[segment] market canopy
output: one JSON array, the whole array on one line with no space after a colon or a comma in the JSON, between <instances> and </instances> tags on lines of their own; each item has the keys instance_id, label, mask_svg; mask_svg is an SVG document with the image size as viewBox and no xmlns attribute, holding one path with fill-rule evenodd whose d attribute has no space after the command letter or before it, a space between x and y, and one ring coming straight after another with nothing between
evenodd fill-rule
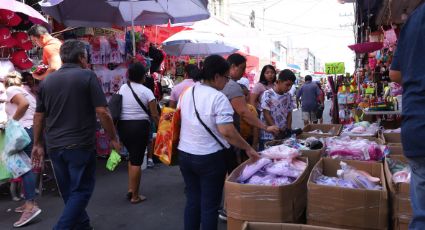
<instances>
[{"instance_id":1,"label":"market canopy","mask_svg":"<svg viewBox=\"0 0 425 230\"><path fill-rule=\"evenodd\" d=\"M195 21L206 19L210 16L207 8L208 0L117 0L113 1L97 0L44 0L40 2L43 11L65 25L76 27L80 26L85 27L101 27L124 26L132 25L132 20L135 25L151 25L173 23L177 23Z\"/></svg>"},{"instance_id":2,"label":"market canopy","mask_svg":"<svg viewBox=\"0 0 425 230\"><path fill-rule=\"evenodd\" d=\"M207 32L194 30L186 30L178 33L172 36L163 42L163 46L164 50L168 55L177 56L205 56L215 54L228 54L236 52L239 48L235 45L230 43L223 35L211 32Z\"/></svg>"},{"instance_id":3,"label":"market canopy","mask_svg":"<svg viewBox=\"0 0 425 230\"><path fill-rule=\"evenodd\" d=\"M364 42L366 43L361 43L347 46L356 53L366 53L373 52L379 50L383 48L383 43L381 42Z\"/></svg>"}]
</instances>

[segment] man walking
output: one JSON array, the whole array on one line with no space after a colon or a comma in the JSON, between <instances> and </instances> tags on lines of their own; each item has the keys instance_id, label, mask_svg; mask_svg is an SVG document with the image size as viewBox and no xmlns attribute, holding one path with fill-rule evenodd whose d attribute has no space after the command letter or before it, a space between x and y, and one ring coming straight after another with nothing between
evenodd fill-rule
<instances>
[{"instance_id":1,"label":"man walking","mask_svg":"<svg viewBox=\"0 0 425 230\"><path fill-rule=\"evenodd\" d=\"M310 123L317 123L317 116L316 116L319 105L318 101L318 97L320 94L320 90L317 84L316 84L312 82L312 78L310 75L306 75L308 76L305 76L305 82L304 84L298 92L296 97L297 101L297 108L301 97L302 111L304 123L306 125ZM321 104L323 104L323 101L320 101Z\"/></svg>"},{"instance_id":2,"label":"man walking","mask_svg":"<svg viewBox=\"0 0 425 230\"><path fill-rule=\"evenodd\" d=\"M68 40L60 47L60 55L63 65L60 69L48 75L40 85L37 101L36 112L34 118L34 145L32 153L33 164L37 166L43 162L44 151L42 134L45 129L47 151L52 161L56 178L65 206L63 212L54 229L92 229L89 218L85 210L87 206L95 186L95 165L96 161L95 140L96 115L109 136L114 149L119 151L121 147L117 139L112 120L108 111L105 97L94 72L87 70L87 54L84 43L76 40Z\"/></svg>"},{"instance_id":3,"label":"man walking","mask_svg":"<svg viewBox=\"0 0 425 230\"><path fill-rule=\"evenodd\" d=\"M59 69L62 64L59 52L62 42L58 39L51 36L48 32L46 28L40 25L34 25L29 29L28 34L34 44L43 49L42 61L44 65L48 66L47 70L41 74L33 74L33 77L38 80L43 80L49 74Z\"/></svg>"},{"instance_id":4,"label":"man walking","mask_svg":"<svg viewBox=\"0 0 425 230\"><path fill-rule=\"evenodd\" d=\"M401 135L404 154L408 159L411 170L410 194L413 212L413 217L408 229L417 230L424 229L425 223L425 144L425 113L423 107L425 104L425 67L422 63L425 55L425 28L422 26L425 25L425 4L422 4L413 12L402 29L398 42L396 51L391 66L390 77L393 82L402 83L403 89L402 120Z\"/></svg>"}]
</instances>

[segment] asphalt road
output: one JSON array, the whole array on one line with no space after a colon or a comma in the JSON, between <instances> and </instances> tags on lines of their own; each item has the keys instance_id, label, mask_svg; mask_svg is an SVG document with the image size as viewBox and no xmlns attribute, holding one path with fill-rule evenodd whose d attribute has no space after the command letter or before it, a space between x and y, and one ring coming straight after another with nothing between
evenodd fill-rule
<instances>
[{"instance_id":1,"label":"asphalt road","mask_svg":"<svg viewBox=\"0 0 425 230\"><path fill-rule=\"evenodd\" d=\"M183 216L185 200L184 193L184 185L182 177L178 167L169 167L162 165L155 166L155 168L143 170L142 178L141 193L147 197L146 201L139 204L131 204L124 198L127 190L127 173L125 163L123 163L113 172L109 172L104 168L106 160L98 158L97 177L96 187L88 208L88 212L92 222L93 227L97 230L121 229L154 230L176 230L183 229ZM60 215L63 207L62 201L55 189L53 181L46 182L46 189L43 194L38 200L42 213L31 224L21 229L30 230L42 230L51 229ZM19 214L13 212L13 209L22 203L11 201L7 185L0 188L0 229L4 230L11 229L14 221L18 220ZM226 224L219 221L219 229L222 230L226 229Z\"/></svg>"}]
</instances>

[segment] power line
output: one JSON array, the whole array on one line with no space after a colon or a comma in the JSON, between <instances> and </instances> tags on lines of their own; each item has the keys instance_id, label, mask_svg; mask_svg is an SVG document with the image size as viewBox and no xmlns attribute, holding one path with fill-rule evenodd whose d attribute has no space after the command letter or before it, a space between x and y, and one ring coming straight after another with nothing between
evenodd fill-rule
<instances>
[{"instance_id":1,"label":"power line","mask_svg":"<svg viewBox=\"0 0 425 230\"><path fill-rule=\"evenodd\" d=\"M271 22L288 25L296 27L305 28L316 29L340 31L350 31L352 30L335 29L337 28L322 27L310 26L295 24L282 21L271 19L264 18L262 17L255 17L259 19L263 19L266 21ZM231 12L232 14L236 14L244 16L248 16L250 15L238 12Z\"/></svg>"}]
</instances>

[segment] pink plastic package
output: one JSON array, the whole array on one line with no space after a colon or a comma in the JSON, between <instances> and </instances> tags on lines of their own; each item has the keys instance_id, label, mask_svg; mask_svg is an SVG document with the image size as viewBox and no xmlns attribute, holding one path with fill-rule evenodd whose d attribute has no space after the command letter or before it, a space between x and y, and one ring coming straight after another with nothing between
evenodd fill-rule
<instances>
[{"instance_id":1,"label":"pink plastic package","mask_svg":"<svg viewBox=\"0 0 425 230\"><path fill-rule=\"evenodd\" d=\"M255 162L255 163L248 165L246 165L241 174L239 178L238 177L238 182L244 182L250 178L257 172L265 166L271 163L273 161L267 158L260 158L260 159Z\"/></svg>"},{"instance_id":2,"label":"pink plastic package","mask_svg":"<svg viewBox=\"0 0 425 230\"><path fill-rule=\"evenodd\" d=\"M400 183L410 183L411 174L409 169L407 168L405 168L401 171L397 172L393 174L392 179L395 184Z\"/></svg>"},{"instance_id":3,"label":"pink plastic package","mask_svg":"<svg viewBox=\"0 0 425 230\"><path fill-rule=\"evenodd\" d=\"M297 178L301 175L303 171L301 170L299 170L293 166L291 162L285 161L277 161L279 162L275 162L272 164L267 166L266 168L266 172L277 176L283 176L288 177Z\"/></svg>"},{"instance_id":4,"label":"pink plastic package","mask_svg":"<svg viewBox=\"0 0 425 230\"><path fill-rule=\"evenodd\" d=\"M296 157L299 156L300 156L300 152L297 150L293 148L291 148L283 144L281 145L273 146L261 152L262 157L268 158L271 159L287 159L291 160Z\"/></svg>"}]
</instances>

